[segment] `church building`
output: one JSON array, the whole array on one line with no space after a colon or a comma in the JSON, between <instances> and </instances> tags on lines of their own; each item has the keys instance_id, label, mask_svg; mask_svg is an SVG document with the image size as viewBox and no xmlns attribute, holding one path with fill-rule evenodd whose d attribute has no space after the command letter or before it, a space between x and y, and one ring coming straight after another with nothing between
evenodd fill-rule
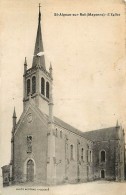
<instances>
[{"instance_id":1,"label":"church building","mask_svg":"<svg viewBox=\"0 0 126 195\"><path fill-rule=\"evenodd\" d=\"M38 26L33 59L31 68L27 69L27 62L26 57L24 64L23 87L24 91L23 100L23 112L17 122L17 120L15 108L13 115L13 123L11 143L11 160L9 164L2 167L3 179L3 185L16 185L20 183L26 184L27 183L31 183L39 185L54 185L64 183L71 183L86 182L96 180L112 180L119 181L124 180L125 154L125 136L123 128L117 124L113 127L87 132L83 132L66 123L53 115L53 97L52 93L53 79L53 70L51 64L49 70L46 69L46 65L42 38L41 25L41 17L40 6L39 9Z\"/></svg>"}]
</instances>

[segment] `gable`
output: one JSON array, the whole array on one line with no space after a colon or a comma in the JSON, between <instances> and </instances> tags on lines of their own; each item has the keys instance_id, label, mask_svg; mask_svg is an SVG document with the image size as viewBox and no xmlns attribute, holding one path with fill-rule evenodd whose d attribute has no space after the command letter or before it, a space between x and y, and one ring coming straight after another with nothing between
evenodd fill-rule
<instances>
[{"instance_id":1,"label":"gable","mask_svg":"<svg viewBox=\"0 0 126 195\"><path fill-rule=\"evenodd\" d=\"M22 126L28 126L29 128L33 128L33 127L35 124L36 122L36 127L39 122L43 127L47 129L47 122L48 124L47 118L44 114L40 113L39 109L36 107L35 107L31 104L30 103L26 110L24 110L24 111L19 119L17 124L16 127L15 131L14 136L18 133L19 129L21 129Z\"/></svg>"}]
</instances>

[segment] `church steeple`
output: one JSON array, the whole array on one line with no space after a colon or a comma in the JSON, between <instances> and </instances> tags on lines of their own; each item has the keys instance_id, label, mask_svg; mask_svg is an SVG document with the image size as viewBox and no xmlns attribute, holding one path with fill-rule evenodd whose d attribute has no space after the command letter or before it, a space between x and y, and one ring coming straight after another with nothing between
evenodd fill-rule
<instances>
[{"instance_id":1,"label":"church steeple","mask_svg":"<svg viewBox=\"0 0 126 195\"><path fill-rule=\"evenodd\" d=\"M39 10L38 25L37 34L36 39L34 53L32 67L38 66L41 67L46 70L45 61L44 50L42 38L41 27L41 14L40 7L41 7L39 3Z\"/></svg>"},{"instance_id":2,"label":"church steeple","mask_svg":"<svg viewBox=\"0 0 126 195\"><path fill-rule=\"evenodd\" d=\"M38 25L36 40L35 46L33 59L32 68L27 69L27 62L25 57L24 70L24 76L23 74L24 80L23 78L24 84L24 96L23 101L24 109L27 108L27 105L32 102L44 113L48 115L50 115L50 121L54 120L52 119L52 113L53 108L52 93L52 85L53 77L52 72L52 68L50 65L49 71L47 70L46 69L44 51L42 39L41 26L41 20L40 3L39 6ZM30 101L31 98L34 101Z\"/></svg>"}]
</instances>

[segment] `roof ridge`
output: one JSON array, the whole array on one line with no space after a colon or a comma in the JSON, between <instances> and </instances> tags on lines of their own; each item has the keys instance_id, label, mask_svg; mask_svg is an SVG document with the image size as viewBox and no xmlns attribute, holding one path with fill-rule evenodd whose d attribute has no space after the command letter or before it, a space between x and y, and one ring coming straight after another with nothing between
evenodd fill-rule
<instances>
[{"instance_id":1,"label":"roof ridge","mask_svg":"<svg viewBox=\"0 0 126 195\"><path fill-rule=\"evenodd\" d=\"M90 131L91 130L84 132L82 133L87 133L96 132L102 130L109 130L114 128L118 128L116 126L110 126L112 127L107 127L105 128L92 130ZM120 126L118 126L119 129Z\"/></svg>"},{"instance_id":2,"label":"roof ridge","mask_svg":"<svg viewBox=\"0 0 126 195\"><path fill-rule=\"evenodd\" d=\"M71 125L59 118L55 116L53 117L61 121L67 125L68 125L78 131L82 133L84 132Z\"/></svg>"},{"instance_id":3,"label":"roof ridge","mask_svg":"<svg viewBox=\"0 0 126 195\"><path fill-rule=\"evenodd\" d=\"M83 131L80 130L76 128L65 122L57 117L54 116L54 123L61 127L62 127L73 133L74 133L80 136L89 141L93 141L89 139L84 137Z\"/></svg>"}]
</instances>

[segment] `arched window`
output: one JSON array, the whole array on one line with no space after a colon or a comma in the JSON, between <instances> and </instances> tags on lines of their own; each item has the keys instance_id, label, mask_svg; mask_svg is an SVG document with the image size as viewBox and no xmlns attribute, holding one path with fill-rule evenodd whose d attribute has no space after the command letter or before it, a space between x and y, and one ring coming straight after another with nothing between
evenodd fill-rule
<instances>
[{"instance_id":1,"label":"arched window","mask_svg":"<svg viewBox=\"0 0 126 195\"><path fill-rule=\"evenodd\" d=\"M27 136L27 153L31 153L32 151L32 136Z\"/></svg>"},{"instance_id":2,"label":"arched window","mask_svg":"<svg viewBox=\"0 0 126 195\"><path fill-rule=\"evenodd\" d=\"M90 151L90 162L92 162L92 151Z\"/></svg>"},{"instance_id":3,"label":"arched window","mask_svg":"<svg viewBox=\"0 0 126 195\"><path fill-rule=\"evenodd\" d=\"M84 153L84 149L82 147L81 152L81 160L84 160L84 156L83 158Z\"/></svg>"},{"instance_id":4,"label":"arched window","mask_svg":"<svg viewBox=\"0 0 126 195\"><path fill-rule=\"evenodd\" d=\"M28 79L27 82L27 97L29 95L30 91L30 79Z\"/></svg>"},{"instance_id":5,"label":"arched window","mask_svg":"<svg viewBox=\"0 0 126 195\"><path fill-rule=\"evenodd\" d=\"M89 151L87 150L86 152L87 162L89 162L89 156L88 155Z\"/></svg>"},{"instance_id":6,"label":"arched window","mask_svg":"<svg viewBox=\"0 0 126 195\"><path fill-rule=\"evenodd\" d=\"M70 145L70 159L73 160L73 145Z\"/></svg>"},{"instance_id":7,"label":"arched window","mask_svg":"<svg viewBox=\"0 0 126 195\"><path fill-rule=\"evenodd\" d=\"M106 154L105 151L101 151L101 157L100 155L101 162L105 162L106 158Z\"/></svg>"},{"instance_id":8,"label":"arched window","mask_svg":"<svg viewBox=\"0 0 126 195\"><path fill-rule=\"evenodd\" d=\"M101 178L103 178L104 180L105 176L105 171L103 170L101 170Z\"/></svg>"},{"instance_id":9,"label":"arched window","mask_svg":"<svg viewBox=\"0 0 126 195\"><path fill-rule=\"evenodd\" d=\"M36 93L36 77L34 75L32 78L32 94Z\"/></svg>"},{"instance_id":10,"label":"arched window","mask_svg":"<svg viewBox=\"0 0 126 195\"><path fill-rule=\"evenodd\" d=\"M60 138L62 138L62 131L60 131Z\"/></svg>"},{"instance_id":11,"label":"arched window","mask_svg":"<svg viewBox=\"0 0 126 195\"><path fill-rule=\"evenodd\" d=\"M34 164L33 160L29 159L31 160L28 160L27 165L27 181L34 181Z\"/></svg>"},{"instance_id":12,"label":"arched window","mask_svg":"<svg viewBox=\"0 0 126 195\"><path fill-rule=\"evenodd\" d=\"M49 82L46 82L46 96L49 100Z\"/></svg>"},{"instance_id":13,"label":"arched window","mask_svg":"<svg viewBox=\"0 0 126 195\"><path fill-rule=\"evenodd\" d=\"M45 95L45 80L42 76L41 81L41 94L44 95Z\"/></svg>"}]
</instances>

